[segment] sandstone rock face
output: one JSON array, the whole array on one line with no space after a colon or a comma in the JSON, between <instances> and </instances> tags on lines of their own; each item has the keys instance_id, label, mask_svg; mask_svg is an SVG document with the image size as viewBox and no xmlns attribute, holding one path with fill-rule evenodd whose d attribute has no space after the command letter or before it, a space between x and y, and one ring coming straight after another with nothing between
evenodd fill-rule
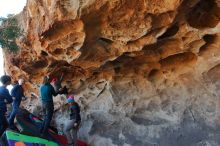
<instances>
[{"instance_id":1,"label":"sandstone rock face","mask_svg":"<svg viewBox=\"0 0 220 146\"><path fill-rule=\"evenodd\" d=\"M18 18L26 36L19 39L18 43L21 48L20 53L15 55L5 52L6 70L15 79L22 77L28 81L26 85L26 93L31 96L22 106L38 114L41 110L38 89L44 75L50 75L51 77L60 76L63 71L65 75L63 84L69 88L69 92L76 94L76 100L80 103L82 111L82 126L78 135L92 146L215 146L220 145L219 135L220 131L220 26L220 2L216 0L28 0L27 5ZM54 122L62 132L63 123L68 116L64 96L54 97L56 112Z\"/></svg>"}]
</instances>

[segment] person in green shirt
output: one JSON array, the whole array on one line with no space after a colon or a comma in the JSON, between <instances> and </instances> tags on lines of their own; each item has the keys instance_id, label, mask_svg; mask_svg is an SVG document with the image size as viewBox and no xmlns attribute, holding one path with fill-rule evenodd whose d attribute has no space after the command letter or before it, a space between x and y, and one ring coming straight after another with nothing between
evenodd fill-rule
<instances>
[{"instance_id":1,"label":"person in green shirt","mask_svg":"<svg viewBox=\"0 0 220 146\"><path fill-rule=\"evenodd\" d=\"M46 136L48 133L48 127L50 126L50 122L51 122L54 111L53 95L54 96L55 96L60 93L58 92L60 91L56 92L55 91L53 87L50 83L49 81L49 77L47 76L46 75L43 79L43 82L41 86L40 87L40 94L42 105L42 107L44 115L43 122L40 130L41 136Z\"/></svg>"}]
</instances>

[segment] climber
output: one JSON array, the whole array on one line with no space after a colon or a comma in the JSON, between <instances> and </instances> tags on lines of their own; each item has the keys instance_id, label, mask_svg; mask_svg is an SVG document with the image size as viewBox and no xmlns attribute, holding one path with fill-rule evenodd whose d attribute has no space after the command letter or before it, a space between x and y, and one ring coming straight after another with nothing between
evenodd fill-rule
<instances>
[{"instance_id":1,"label":"climber","mask_svg":"<svg viewBox=\"0 0 220 146\"><path fill-rule=\"evenodd\" d=\"M15 129L14 122L15 117L19 109L20 104L22 100L26 100L27 99L24 95L24 91L22 85L23 87L24 81L24 79L19 79L17 84L13 87L11 91L11 95L13 99L13 103L12 106L13 107L12 111L8 120L9 126L11 129Z\"/></svg>"},{"instance_id":2,"label":"climber","mask_svg":"<svg viewBox=\"0 0 220 146\"><path fill-rule=\"evenodd\" d=\"M60 94L64 94L67 95L68 94L68 90L65 85L62 89L62 85L61 85L63 78L63 72L60 78L61 79L56 78L56 77L52 79L51 84L54 88L55 89L55 93L56 92L60 91Z\"/></svg>"},{"instance_id":3,"label":"climber","mask_svg":"<svg viewBox=\"0 0 220 146\"><path fill-rule=\"evenodd\" d=\"M48 128L52 119L53 114L54 110L53 97L54 96L61 93L59 91L57 92L56 93L53 87L50 83L49 81L49 77L47 76L46 75L43 79L43 82L41 86L40 87L40 95L42 102L42 107L44 115L43 123L41 127L40 132L42 137L47 136L48 132Z\"/></svg>"},{"instance_id":4,"label":"climber","mask_svg":"<svg viewBox=\"0 0 220 146\"><path fill-rule=\"evenodd\" d=\"M7 120L5 116L6 116L7 108L6 104L8 104L12 103L13 100L11 95L9 93L8 89L6 87L11 84L11 77L7 75L2 75L4 76L1 76L0 80L2 84L2 86L0 88L0 137L3 134L6 129L8 125L8 124Z\"/></svg>"},{"instance_id":5,"label":"climber","mask_svg":"<svg viewBox=\"0 0 220 146\"><path fill-rule=\"evenodd\" d=\"M77 102L75 102L74 97L73 95L70 95L67 100L68 106L69 104L69 109L70 115L69 119L65 121L64 128L64 133L66 136L68 141L68 145L66 146L76 146L77 134L81 121L80 112L80 108ZM71 132L72 129L72 134Z\"/></svg>"}]
</instances>

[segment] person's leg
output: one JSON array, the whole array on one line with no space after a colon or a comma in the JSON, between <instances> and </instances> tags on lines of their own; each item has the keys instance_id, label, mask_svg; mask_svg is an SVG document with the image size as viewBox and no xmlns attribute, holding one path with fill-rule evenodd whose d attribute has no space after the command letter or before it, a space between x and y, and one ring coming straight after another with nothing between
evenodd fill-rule
<instances>
[{"instance_id":1,"label":"person's leg","mask_svg":"<svg viewBox=\"0 0 220 146\"><path fill-rule=\"evenodd\" d=\"M50 127L50 122L51 122L54 110L54 108L52 104L47 104L46 109L46 116L44 126L42 132L42 133L46 134L48 130L49 125Z\"/></svg>"},{"instance_id":2,"label":"person's leg","mask_svg":"<svg viewBox=\"0 0 220 146\"><path fill-rule=\"evenodd\" d=\"M43 121L40 129L40 133L43 133L43 131L46 119L46 104L43 103L42 105L43 113L43 118L44 116Z\"/></svg>"},{"instance_id":3,"label":"person's leg","mask_svg":"<svg viewBox=\"0 0 220 146\"><path fill-rule=\"evenodd\" d=\"M8 123L6 118L3 112L0 110L0 136L2 136L2 135L5 131L8 125Z\"/></svg>"},{"instance_id":4,"label":"person's leg","mask_svg":"<svg viewBox=\"0 0 220 146\"><path fill-rule=\"evenodd\" d=\"M77 146L77 138L78 128L73 128L72 131L72 138L74 146Z\"/></svg>"},{"instance_id":5,"label":"person's leg","mask_svg":"<svg viewBox=\"0 0 220 146\"><path fill-rule=\"evenodd\" d=\"M71 131L70 133L71 129L75 128L74 127L74 121L72 120L66 120L64 127L64 133L67 138L68 143L70 144L74 142L71 135Z\"/></svg>"},{"instance_id":6,"label":"person's leg","mask_svg":"<svg viewBox=\"0 0 220 146\"><path fill-rule=\"evenodd\" d=\"M14 120L18 111L19 107L15 105L13 105L12 114L11 112L10 116L8 120L9 126L10 128L14 128Z\"/></svg>"}]
</instances>

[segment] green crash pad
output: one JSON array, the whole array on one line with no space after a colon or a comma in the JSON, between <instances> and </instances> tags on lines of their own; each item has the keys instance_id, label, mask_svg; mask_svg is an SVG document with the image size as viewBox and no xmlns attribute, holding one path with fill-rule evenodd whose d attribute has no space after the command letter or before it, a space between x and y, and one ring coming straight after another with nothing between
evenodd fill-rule
<instances>
[{"instance_id":1,"label":"green crash pad","mask_svg":"<svg viewBox=\"0 0 220 146\"><path fill-rule=\"evenodd\" d=\"M40 138L31 136L29 136L17 133L10 131L6 131L5 134L7 142L9 145L10 146L15 143L18 142L22 142L27 146L33 146L37 144L37 145L42 146L60 146L57 143Z\"/></svg>"}]
</instances>

